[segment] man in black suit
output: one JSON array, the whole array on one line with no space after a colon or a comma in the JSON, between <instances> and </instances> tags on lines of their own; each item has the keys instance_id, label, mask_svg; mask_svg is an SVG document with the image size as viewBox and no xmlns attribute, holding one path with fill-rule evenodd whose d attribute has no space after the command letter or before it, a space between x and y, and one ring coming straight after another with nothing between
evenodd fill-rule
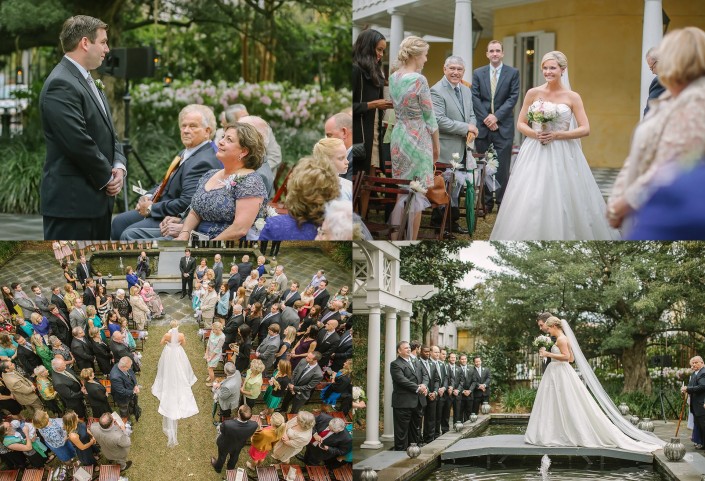
<instances>
[{"instance_id":1,"label":"man in black suit","mask_svg":"<svg viewBox=\"0 0 705 481\"><path fill-rule=\"evenodd\" d=\"M249 255L243 255L241 263L238 264L238 271L240 275L241 279L246 279L250 276L253 266L249 259Z\"/></svg>"},{"instance_id":2,"label":"man in black suit","mask_svg":"<svg viewBox=\"0 0 705 481\"><path fill-rule=\"evenodd\" d=\"M50 304L49 308L50 310L50 314L47 318L53 334L61 340L66 346L70 346L72 342L70 319L65 313L61 312L57 306Z\"/></svg>"},{"instance_id":3,"label":"man in black suit","mask_svg":"<svg viewBox=\"0 0 705 481\"><path fill-rule=\"evenodd\" d=\"M266 280L264 276L258 277L258 283L256 287L254 287L252 292L248 300L248 307L252 306L258 302L263 305L267 295Z\"/></svg>"},{"instance_id":4,"label":"man in black suit","mask_svg":"<svg viewBox=\"0 0 705 481\"><path fill-rule=\"evenodd\" d=\"M694 417L694 421L701 433L705 433L705 372L703 360L701 356L694 356L690 361L690 367L693 372L690 378L687 386L681 387L681 392L691 395L690 404L690 410Z\"/></svg>"},{"instance_id":5,"label":"man in black suit","mask_svg":"<svg viewBox=\"0 0 705 481\"><path fill-rule=\"evenodd\" d=\"M299 286L298 282L292 281L289 291L286 291L281 294L280 301L284 303L288 307L293 307L295 302L301 299L300 293L298 292Z\"/></svg>"},{"instance_id":6,"label":"man in black suit","mask_svg":"<svg viewBox=\"0 0 705 481\"><path fill-rule=\"evenodd\" d=\"M238 419L226 420L219 426L220 435L217 438L216 443L218 450L218 456L217 460L211 456L211 464L216 472L220 473L228 455L230 456L226 466L227 471L235 468L241 451L247 442L258 428L258 423L251 420L251 408L246 405L242 405L238 410Z\"/></svg>"},{"instance_id":7,"label":"man in black suit","mask_svg":"<svg viewBox=\"0 0 705 481\"><path fill-rule=\"evenodd\" d=\"M441 429L443 434L450 430L450 413L452 407L453 413L453 419L454 423L462 420L461 409L461 401L459 388L461 376L460 368L456 363L457 357L455 353L450 353L448 357L447 372L448 370L448 388L446 397L446 401L443 408L441 419Z\"/></svg>"},{"instance_id":8,"label":"man in black suit","mask_svg":"<svg viewBox=\"0 0 705 481\"><path fill-rule=\"evenodd\" d=\"M645 117L650 108L649 101L657 98L665 91L665 87L660 82L657 75L657 65L658 61L657 48L652 46L647 52L646 57L646 61L651 71L655 76L650 84L646 106L644 110L644 115Z\"/></svg>"},{"instance_id":9,"label":"man in black suit","mask_svg":"<svg viewBox=\"0 0 705 481\"><path fill-rule=\"evenodd\" d=\"M431 443L435 438L436 415L439 390L440 386L440 375L436 366L431 357L431 348L428 346L422 346L419 360L421 365L426 372L429 380L427 384L428 389L427 398L427 402L423 412L423 443Z\"/></svg>"},{"instance_id":10,"label":"man in black suit","mask_svg":"<svg viewBox=\"0 0 705 481\"><path fill-rule=\"evenodd\" d=\"M90 71L99 67L108 51L107 25L99 19L83 15L79 15L66 19L59 38L65 55L48 77L41 91L39 104L47 151L40 190L41 206L45 239L109 239L111 216L115 197L121 190L126 172L124 155L116 134L107 98L94 83Z\"/></svg>"},{"instance_id":11,"label":"man in black suit","mask_svg":"<svg viewBox=\"0 0 705 481\"><path fill-rule=\"evenodd\" d=\"M468 420L472 410L473 402L472 396L476 386L473 382L473 377L470 366L468 366L468 362L467 355L461 353L460 360L460 373L459 386L458 388L460 401L459 405L460 407L458 419L464 422Z\"/></svg>"},{"instance_id":12,"label":"man in black suit","mask_svg":"<svg viewBox=\"0 0 705 481\"><path fill-rule=\"evenodd\" d=\"M239 273L239 269L238 266L231 266L230 276L227 282L229 293L230 291L230 299L234 300L237 296L236 295L237 289L241 286L242 282L242 278Z\"/></svg>"},{"instance_id":13,"label":"man in black suit","mask_svg":"<svg viewBox=\"0 0 705 481\"><path fill-rule=\"evenodd\" d=\"M97 307L95 292L95 284L92 278L87 278L85 281L85 289L83 295L83 303L86 307L90 305L94 307Z\"/></svg>"},{"instance_id":14,"label":"man in black suit","mask_svg":"<svg viewBox=\"0 0 705 481\"><path fill-rule=\"evenodd\" d=\"M188 209L201 177L210 170L222 168L217 159L211 141L215 133L216 121L212 110L204 105L190 104L181 109L178 118L182 143L185 148L173 159L160 184L155 186L146 194L140 197L134 209L117 215L113 220L111 235L113 239L130 239L134 237L125 231L131 229L158 229L162 220L168 216L178 216Z\"/></svg>"},{"instance_id":15,"label":"man in black suit","mask_svg":"<svg viewBox=\"0 0 705 481\"><path fill-rule=\"evenodd\" d=\"M475 356L473 360L474 366L471 370L473 377L473 382L475 386L473 393L473 403L472 412L478 415L481 404L489 401L491 376L490 369L482 366L482 361L480 356Z\"/></svg>"},{"instance_id":16,"label":"man in black suit","mask_svg":"<svg viewBox=\"0 0 705 481\"><path fill-rule=\"evenodd\" d=\"M140 416L141 410L138 404L139 387L132 369L133 361L130 357L122 357L117 360L110 373L111 389L111 394L119 409L120 415L125 422L132 412L135 416L135 420L138 421Z\"/></svg>"},{"instance_id":17,"label":"man in black suit","mask_svg":"<svg viewBox=\"0 0 705 481\"><path fill-rule=\"evenodd\" d=\"M244 317L242 311L242 306L236 304L233 308L233 316L230 317L226 323L222 331L225 336L224 345L224 349L229 349L229 345L235 342L237 337L238 329L244 322Z\"/></svg>"},{"instance_id":18,"label":"man in black suit","mask_svg":"<svg viewBox=\"0 0 705 481\"><path fill-rule=\"evenodd\" d=\"M30 376L34 376L34 369L39 366L43 365L42 360L36 353L32 345L27 339L22 336L16 336L16 341L18 345L16 349L16 363Z\"/></svg>"},{"instance_id":19,"label":"man in black suit","mask_svg":"<svg viewBox=\"0 0 705 481\"><path fill-rule=\"evenodd\" d=\"M258 342L260 343L268 336L267 332L269 328L272 324L279 324L281 319L280 306L278 303L274 303L271 307L269 313L265 315L259 325L257 334L258 338ZM253 334L254 337L254 331Z\"/></svg>"},{"instance_id":20,"label":"man in black suit","mask_svg":"<svg viewBox=\"0 0 705 481\"><path fill-rule=\"evenodd\" d=\"M319 364L321 354L317 351L307 353L305 360L298 363L291 376L291 381L283 398L279 411L286 414L291 403L291 414L296 414L305 404L310 398L313 391L323 378L323 374Z\"/></svg>"},{"instance_id":21,"label":"man in black suit","mask_svg":"<svg viewBox=\"0 0 705 481\"><path fill-rule=\"evenodd\" d=\"M182 300L187 294L190 300L192 296L193 286L193 278L196 267L196 263L195 258L191 257L191 253L189 249L185 249L185 256L180 259L179 268L181 273L182 287L181 296Z\"/></svg>"},{"instance_id":22,"label":"man in black suit","mask_svg":"<svg viewBox=\"0 0 705 481\"><path fill-rule=\"evenodd\" d=\"M327 307L328 302L330 298L330 294L327 290L328 281L324 279L320 281L318 288L314 293L314 305L317 305L324 309Z\"/></svg>"},{"instance_id":23,"label":"man in black suit","mask_svg":"<svg viewBox=\"0 0 705 481\"><path fill-rule=\"evenodd\" d=\"M96 274L96 272L91 265L86 259L85 255L80 255L80 263L76 267L76 272L78 281L85 290L85 284L87 279Z\"/></svg>"},{"instance_id":24,"label":"man in black suit","mask_svg":"<svg viewBox=\"0 0 705 481\"><path fill-rule=\"evenodd\" d=\"M436 405L435 421L436 421L434 434L436 438L443 434L443 412L448 400L447 392L449 387L448 370L447 364L445 362L446 355L445 350L441 350L438 346L433 346L431 351L432 359L439 373L440 381ZM446 419L446 428L448 427L447 418Z\"/></svg>"},{"instance_id":25,"label":"man in black suit","mask_svg":"<svg viewBox=\"0 0 705 481\"><path fill-rule=\"evenodd\" d=\"M333 372L337 372L341 369L346 360L352 358L352 342L353 328L351 327L343 333L338 344L331 355L331 369Z\"/></svg>"},{"instance_id":26,"label":"man in black suit","mask_svg":"<svg viewBox=\"0 0 705 481\"><path fill-rule=\"evenodd\" d=\"M513 111L519 96L519 70L501 63L504 56L502 44L496 40L492 40L488 45L487 54L490 64L474 70L472 84L473 108L478 121L479 134L476 140L476 145L478 152L485 152L491 143L496 150L499 166L495 177L500 186L496 193L496 202L500 206L509 177L512 147L515 125ZM493 193L486 188L484 203L486 210L491 213L494 205Z\"/></svg>"},{"instance_id":27,"label":"man in black suit","mask_svg":"<svg viewBox=\"0 0 705 481\"><path fill-rule=\"evenodd\" d=\"M80 418L86 419L86 411L84 401L85 390L76 375L70 370L66 369L66 362L61 358L54 358L51 363L53 371L52 376L52 381L54 388L68 409L73 409Z\"/></svg>"},{"instance_id":28,"label":"man in black suit","mask_svg":"<svg viewBox=\"0 0 705 481\"><path fill-rule=\"evenodd\" d=\"M135 372L139 372L140 370L138 366L134 361L133 354L123 342L124 338L123 334L119 331L115 331L112 335L110 339L109 346L111 351L113 355L114 363L125 357L129 358L132 362L131 367Z\"/></svg>"},{"instance_id":29,"label":"man in black suit","mask_svg":"<svg viewBox=\"0 0 705 481\"><path fill-rule=\"evenodd\" d=\"M345 428L345 420L338 418L334 418L328 414L323 412L316 417L316 422L312 442L307 446L303 460L306 465L311 465L315 466L323 463L330 469L337 468L345 462L338 461L337 458L346 456L352 449L352 437Z\"/></svg>"},{"instance_id":30,"label":"man in black suit","mask_svg":"<svg viewBox=\"0 0 705 481\"><path fill-rule=\"evenodd\" d=\"M324 329L319 332L317 339L316 350L322 354L319 363L322 369L326 368L329 363L331 355L335 350L340 341L340 337L337 333L336 330L338 326L338 321L334 319L330 319L325 322Z\"/></svg>"},{"instance_id":31,"label":"man in black suit","mask_svg":"<svg viewBox=\"0 0 705 481\"><path fill-rule=\"evenodd\" d=\"M68 319L68 308L64 300L64 297L59 286L52 286L51 289L52 290L51 303L49 306L49 315L51 315L51 305L58 307L61 311L63 313L64 317Z\"/></svg>"},{"instance_id":32,"label":"man in black suit","mask_svg":"<svg viewBox=\"0 0 705 481\"><path fill-rule=\"evenodd\" d=\"M392 403L394 422L394 451L405 451L410 443L420 443L420 425L423 412L427 402L426 397L428 391L427 384L429 379L423 367L417 360L413 360L410 356L410 347L408 341L400 341L397 346L398 357L390 364L390 369L393 386Z\"/></svg>"},{"instance_id":33,"label":"man in black suit","mask_svg":"<svg viewBox=\"0 0 705 481\"><path fill-rule=\"evenodd\" d=\"M94 356L92 348L85 338L85 333L83 329L79 327L77 327L72 330L73 340L70 346L71 352L75 358L79 373L82 369L93 368L94 364Z\"/></svg>"}]
</instances>

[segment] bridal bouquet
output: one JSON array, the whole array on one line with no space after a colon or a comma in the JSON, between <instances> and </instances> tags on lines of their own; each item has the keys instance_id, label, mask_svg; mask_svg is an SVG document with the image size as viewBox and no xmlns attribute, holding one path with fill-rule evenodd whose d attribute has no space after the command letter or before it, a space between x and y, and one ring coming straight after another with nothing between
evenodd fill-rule
<instances>
[{"instance_id":1,"label":"bridal bouquet","mask_svg":"<svg viewBox=\"0 0 705 481\"><path fill-rule=\"evenodd\" d=\"M533 344L535 347L540 348L550 349L553 345L554 344L550 336L544 335L540 335L534 339Z\"/></svg>"},{"instance_id":2,"label":"bridal bouquet","mask_svg":"<svg viewBox=\"0 0 705 481\"><path fill-rule=\"evenodd\" d=\"M558 113L556 104L539 99L530 105L527 116L533 130L540 132L548 130L548 123L552 122L558 117Z\"/></svg>"}]
</instances>

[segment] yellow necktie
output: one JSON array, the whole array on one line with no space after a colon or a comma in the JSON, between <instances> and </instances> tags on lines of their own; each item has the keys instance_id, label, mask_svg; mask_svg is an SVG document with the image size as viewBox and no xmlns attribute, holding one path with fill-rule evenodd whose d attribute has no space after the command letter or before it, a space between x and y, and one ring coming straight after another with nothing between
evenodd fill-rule
<instances>
[{"instance_id":1,"label":"yellow necktie","mask_svg":"<svg viewBox=\"0 0 705 481\"><path fill-rule=\"evenodd\" d=\"M497 83L497 69L494 69L491 78L491 113L495 112L494 100Z\"/></svg>"},{"instance_id":2,"label":"yellow necktie","mask_svg":"<svg viewBox=\"0 0 705 481\"><path fill-rule=\"evenodd\" d=\"M177 155L173 160L164 177L160 185L156 191L152 199L153 203L157 202L163 193L165 189L169 179L171 175L174 171L179 165L182 159L181 155Z\"/></svg>"}]
</instances>

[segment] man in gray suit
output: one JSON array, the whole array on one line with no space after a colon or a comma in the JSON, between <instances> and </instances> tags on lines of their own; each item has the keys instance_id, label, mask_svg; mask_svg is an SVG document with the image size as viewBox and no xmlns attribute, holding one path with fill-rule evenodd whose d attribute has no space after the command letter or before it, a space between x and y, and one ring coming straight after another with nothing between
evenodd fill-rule
<instances>
[{"instance_id":1,"label":"man in gray suit","mask_svg":"<svg viewBox=\"0 0 705 481\"><path fill-rule=\"evenodd\" d=\"M460 155L460 162L465 165L467 155L472 155L467 151L466 142L468 134L478 135L477 123L473 108L472 91L461 82L465 71L465 62L460 56L451 56L446 59L444 66L444 77L431 88L431 93L434 111L439 127L440 149L440 161L446 163L450 161L455 153ZM459 215L458 199L459 189L451 198L451 210L452 232L465 234L469 232L458 225ZM438 216L438 212L434 212L434 217ZM436 219L437 223L440 223L440 219Z\"/></svg>"},{"instance_id":2,"label":"man in gray suit","mask_svg":"<svg viewBox=\"0 0 705 481\"><path fill-rule=\"evenodd\" d=\"M117 137L107 98L95 83L90 71L99 67L109 50L107 33L108 25L96 18L77 14L65 21L59 38L65 55L49 75L41 91L39 105L47 151L43 170L40 194L45 239L84 239L105 240L109 238L111 217L115 196L121 191L125 172L125 157Z\"/></svg>"},{"instance_id":3,"label":"man in gray suit","mask_svg":"<svg viewBox=\"0 0 705 481\"><path fill-rule=\"evenodd\" d=\"M108 461L113 461L121 465L121 472L127 470L132 465L132 461L126 461L131 447L131 440L124 426L121 427L114 423L111 414L105 413L100 417L98 422L93 422L90 427L92 434L101 448L102 453Z\"/></svg>"},{"instance_id":4,"label":"man in gray suit","mask_svg":"<svg viewBox=\"0 0 705 481\"><path fill-rule=\"evenodd\" d=\"M227 362L224 366L224 371L226 378L220 383L213 384L217 394L217 400L220 407L221 415L223 419L230 419L232 410L237 408L239 404L241 383L241 376L235 367L235 363Z\"/></svg>"},{"instance_id":5,"label":"man in gray suit","mask_svg":"<svg viewBox=\"0 0 705 481\"><path fill-rule=\"evenodd\" d=\"M280 334L280 326L277 324L273 324L269 326L267 333L268 334L259 345L256 350L256 357L262 361L265 367L265 371L270 370L274 363L276 355L279 349L281 342L279 332Z\"/></svg>"},{"instance_id":6,"label":"man in gray suit","mask_svg":"<svg viewBox=\"0 0 705 481\"><path fill-rule=\"evenodd\" d=\"M74 303L74 307L71 312L69 317L70 319L71 328L81 327L85 331L87 324L87 316L83 304L83 300L79 296Z\"/></svg>"},{"instance_id":7,"label":"man in gray suit","mask_svg":"<svg viewBox=\"0 0 705 481\"><path fill-rule=\"evenodd\" d=\"M478 152L485 152L492 143L497 153L499 166L495 177L500 186L496 193L496 202L499 207L501 203L509 177L512 145L514 134L515 124L513 111L519 97L519 73L517 69L503 64L502 60L504 56L502 44L496 40L492 40L488 45L487 54L490 64L476 69L473 74L472 87L473 105L475 113L482 121L478 126L479 132L476 144ZM484 202L487 212L492 212L494 204L493 193L486 189Z\"/></svg>"},{"instance_id":8,"label":"man in gray suit","mask_svg":"<svg viewBox=\"0 0 705 481\"><path fill-rule=\"evenodd\" d=\"M323 373L318 363L322 355L317 351L307 353L305 360L307 362L299 362L293 372L291 378L291 382L288 386L287 392L283 396L280 412L286 413L291 403L291 414L296 414L303 407L310 397L312 392L318 384L323 378Z\"/></svg>"}]
</instances>

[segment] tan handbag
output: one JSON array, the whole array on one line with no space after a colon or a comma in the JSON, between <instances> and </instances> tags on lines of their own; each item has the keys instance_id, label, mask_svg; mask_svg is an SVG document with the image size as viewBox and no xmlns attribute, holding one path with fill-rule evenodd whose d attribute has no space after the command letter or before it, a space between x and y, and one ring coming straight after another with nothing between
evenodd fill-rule
<instances>
[{"instance_id":1,"label":"tan handbag","mask_svg":"<svg viewBox=\"0 0 705 481\"><path fill-rule=\"evenodd\" d=\"M445 181L441 172L439 171L435 171L434 176L434 181L433 186L427 189L426 197L431 203L440 205L444 205L449 203L450 199L449 195L446 189Z\"/></svg>"}]
</instances>

